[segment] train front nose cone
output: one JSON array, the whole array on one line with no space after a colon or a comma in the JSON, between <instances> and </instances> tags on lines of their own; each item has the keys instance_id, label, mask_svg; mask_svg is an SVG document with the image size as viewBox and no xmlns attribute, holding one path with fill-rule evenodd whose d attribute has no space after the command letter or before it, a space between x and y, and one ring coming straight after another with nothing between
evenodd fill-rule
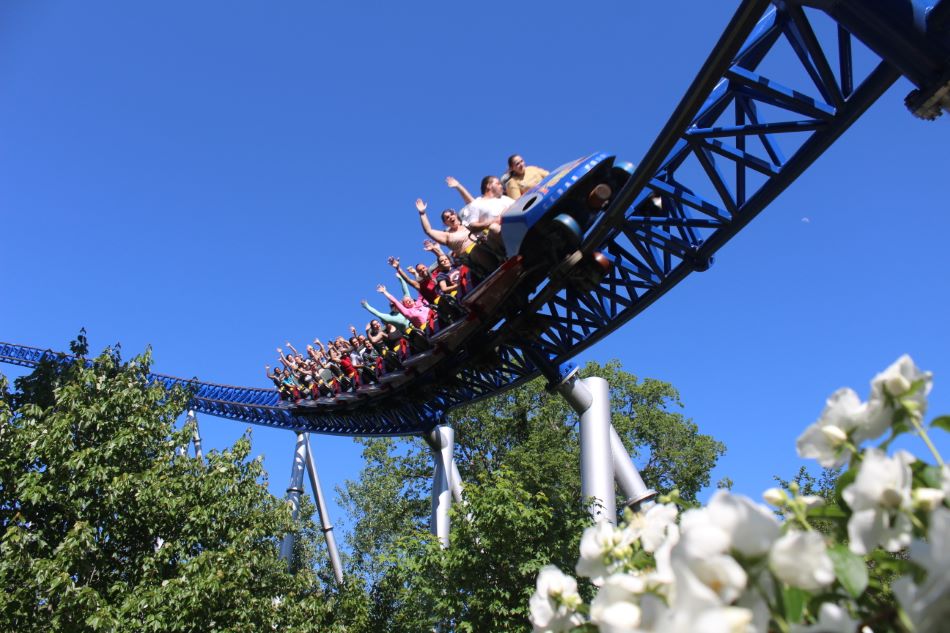
<instances>
[{"instance_id":1,"label":"train front nose cone","mask_svg":"<svg viewBox=\"0 0 950 633\"><path fill-rule=\"evenodd\" d=\"M612 194L611 188L606 183L602 183L594 187L587 198L587 205L590 210L598 210L604 207Z\"/></svg>"}]
</instances>

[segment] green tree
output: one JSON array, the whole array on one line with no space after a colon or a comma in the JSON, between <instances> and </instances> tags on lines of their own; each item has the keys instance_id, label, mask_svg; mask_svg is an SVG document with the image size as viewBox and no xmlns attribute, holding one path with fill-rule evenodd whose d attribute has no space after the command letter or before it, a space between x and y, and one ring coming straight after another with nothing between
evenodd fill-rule
<instances>
[{"instance_id":1,"label":"green tree","mask_svg":"<svg viewBox=\"0 0 950 633\"><path fill-rule=\"evenodd\" d=\"M5 379L0 375L0 582L0 631L259 631L293 627L312 631L327 615L331 606L311 595L318 585L312 563L314 526L306 521L295 529L286 504L268 493L260 460L249 460L250 439L247 435L226 451L211 451L203 461L178 455L176 450L187 443L191 429L174 430L187 395L148 384L149 353L123 364L114 349L85 362L86 344L81 337L72 347L79 361L46 361L29 376L17 380L15 392L9 393ZM299 529L300 570L291 575L277 553L281 536Z\"/></svg>"},{"instance_id":2,"label":"green tree","mask_svg":"<svg viewBox=\"0 0 950 633\"><path fill-rule=\"evenodd\" d=\"M465 407L449 419L456 433L456 457L465 487L465 506L454 506L451 548L442 551L427 534L432 459L423 441L363 440L365 464L359 480L347 482L339 494L355 522L348 538L350 574L365 572L367 609L366 631L421 631L441 622L458 631L525 630L528 604L538 570L547 563L570 569L576 560L580 533L589 520L580 499L579 448L575 414L560 397L547 393L540 379L509 393ZM691 501L710 481L710 472L725 447L669 407L680 405L676 390L667 383L648 379L640 381L613 362L606 365L589 364L582 373L604 377L611 386L612 421L648 484L663 493L678 487L683 498Z\"/></svg>"}]
</instances>

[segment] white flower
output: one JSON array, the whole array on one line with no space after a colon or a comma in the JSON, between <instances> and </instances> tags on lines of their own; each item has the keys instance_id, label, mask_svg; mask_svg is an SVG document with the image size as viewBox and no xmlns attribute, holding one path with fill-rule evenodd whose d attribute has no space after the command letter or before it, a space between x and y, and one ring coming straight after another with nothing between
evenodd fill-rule
<instances>
[{"instance_id":1,"label":"white flower","mask_svg":"<svg viewBox=\"0 0 950 633\"><path fill-rule=\"evenodd\" d=\"M583 618L575 611L581 603L575 579L563 573L554 566L548 565L540 570L537 580L537 588L530 600L531 621L536 632L553 632L566 631L583 623Z\"/></svg>"},{"instance_id":2,"label":"white flower","mask_svg":"<svg viewBox=\"0 0 950 633\"><path fill-rule=\"evenodd\" d=\"M791 624L790 633L854 633L859 621L852 619L846 610L834 603L826 602L820 608L817 622L812 625Z\"/></svg>"},{"instance_id":3,"label":"white flower","mask_svg":"<svg viewBox=\"0 0 950 633\"><path fill-rule=\"evenodd\" d=\"M769 556L769 566L779 579L788 585L813 592L829 585L834 581L835 575L832 561L828 555L824 540L818 532L791 530L775 542Z\"/></svg>"},{"instance_id":4,"label":"white flower","mask_svg":"<svg viewBox=\"0 0 950 633\"><path fill-rule=\"evenodd\" d=\"M908 545L911 539L911 523L907 513L911 508L911 493L912 473L909 465L916 459L905 451L900 451L891 459L878 449L867 449L854 482L843 490L842 497L853 512L848 524L849 548L856 554L863 555L878 545L891 552L897 551Z\"/></svg>"},{"instance_id":5,"label":"white flower","mask_svg":"<svg viewBox=\"0 0 950 633\"><path fill-rule=\"evenodd\" d=\"M619 568L624 557L632 552L631 544L635 541L637 536L635 532L630 530L622 530L604 520L585 529L580 544L580 557L574 569L579 576L590 578L594 585L600 586L607 575Z\"/></svg>"},{"instance_id":6,"label":"white flower","mask_svg":"<svg viewBox=\"0 0 950 633\"><path fill-rule=\"evenodd\" d=\"M591 621L597 624L601 633L634 633L640 629L641 611L638 605L639 597L646 589L643 578L629 574L612 574L607 578L590 605Z\"/></svg>"},{"instance_id":7,"label":"white flower","mask_svg":"<svg viewBox=\"0 0 950 633\"><path fill-rule=\"evenodd\" d=\"M894 593L914 624L916 633L940 633L946 630L946 624L950 617L950 576L947 572L950 567L950 510L942 506L934 510L930 516L928 537L930 543L915 542L911 547L910 558L924 568L927 573L925 580L919 585L915 585L909 577L902 577L893 584Z\"/></svg>"},{"instance_id":8,"label":"white flower","mask_svg":"<svg viewBox=\"0 0 950 633\"><path fill-rule=\"evenodd\" d=\"M884 392L895 398L905 397L914 382L923 380L923 385L908 397L922 405L926 405L926 398L932 387L932 373L921 371L915 364L909 355L905 354L877 376L871 381L872 399L876 397L883 397Z\"/></svg>"},{"instance_id":9,"label":"white flower","mask_svg":"<svg viewBox=\"0 0 950 633\"><path fill-rule=\"evenodd\" d=\"M926 410L927 397L932 387L932 373L920 370L906 353L871 381L871 394L868 405L868 421L860 434L856 434L855 441L859 442L866 439L874 439L884 433L890 425L894 412L887 402L886 394L892 398L902 400L919 419ZM922 385L912 393L907 393L916 381L923 381Z\"/></svg>"},{"instance_id":10,"label":"white flower","mask_svg":"<svg viewBox=\"0 0 950 633\"><path fill-rule=\"evenodd\" d=\"M748 557L760 556L767 553L780 532L780 525L773 512L766 507L740 495L734 495L724 490L719 490L712 496L705 509L711 522L725 531L729 537L729 547Z\"/></svg>"},{"instance_id":11,"label":"white flower","mask_svg":"<svg viewBox=\"0 0 950 633\"><path fill-rule=\"evenodd\" d=\"M678 513L676 506L672 504L655 504L644 513L635 515L635 520L639 525L639 536L643 549L648 552L653 553L660 547L667 537L668 527L675 524Z\"/></svg>"},{"instance_id":12,"label":"white flower","mask_svg":"<svg viewBox=\"0 0 950 633\"><path fill-rule=\"evenodd\" d=\"M945 498L950 498L950 464L945 464L941 469L941 488L944 493Z\"/></svg>"},{"instance_id":13,"label":"white flower","mask_svg":"<svg viewBox=\"0 0 950 633\"><path fill-rule=\"evenodd\" d=\"M657 622L656 626L649 630L660 633L748 633L752 631L751 625L752 615L747 609L736 607L714 607L698 612L688 612L671 609L664 612Z\"/></svg>"},{"instance_id":14,"label":"white flower","mask_svg":"<svg viewBox=\"0 0 950 633\"><path fill-rule=\"evenodd\" d=\"M671 586L675 580L671 557L673 548L678 544L680 535L678 525L674 524L667 528L667 537L663 543L653 552L656 566L655 570L649 574L649 580L653 589L659 589L665 594L665 588Z\"/></svg>"},{"instance_id":15,"label":"white flower","mask_svg":"<svg viewBox=\"0 0 950 633\"><path fill-rule=\"evenodd\" d=\"M808 427L795 442L799 457L816 459L823 468L836 468L842 466L848 459L848 454L844 448L848 433L866 424L867 412L867 405L861 402L856 393L851 388L840 388L827 399L825 408L817 421Z\"/></svg>"},{"instance_id":16,"label":"white flower","mask_svg":"<svg viewBox=\"0 0 950 633\"><path fill-rule=\"evenodd\" d=\"M729 534L710 520L711 516L707 508L686 511L683 516L679 543L672 549L671 559L674 576L674 607L680 611L696 612L730 603L738 597L746 586L747 576L742 567L727 553L731 544Z\"/></svg>"}]
</instances>

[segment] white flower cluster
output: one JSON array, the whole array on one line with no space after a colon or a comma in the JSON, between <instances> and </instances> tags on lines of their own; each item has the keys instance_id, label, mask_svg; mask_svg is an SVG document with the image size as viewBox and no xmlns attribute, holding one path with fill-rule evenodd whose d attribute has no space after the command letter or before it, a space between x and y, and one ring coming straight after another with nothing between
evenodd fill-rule
<instances>
[{"instance_id":1,"label":"white flower cluster","mask_svg":"<svg viewBox=\"0 0 950 633\"><path fill-rule=\"evenodd\" d=\"M881 603L868 598L868 560L901 576L893 585L897 627L922 633L945 631L950 618L950 511L945 503L950 494L950 472L921 425L932 375L920 371L906 355L872 380L870 400L862 402L854 391L844 388L832 395L820 417L798 440L798 453L831 468L851 463L838 495L844 504L827 507L822 497L802 495L794 483L789 490L769 489L763 497L784 516L743 496L718 490L704 507L679 511L675 503L661 503L627 517L619 527L603 521L584 530L575 572L591 582L597 593L588 607L580 598L576 580L550 565L541 571L530 605L534 631L598 630L607 633L766 633L773 630L801 633L870 631L879 619L869 611ZM916 430L931 450L939 466L927 466L905 450L889 456L885 450L895 435ZM890 429L892 437L880 447L859 451L860 443L879 438ZM816 531L811 523L819 519L836 524L836 530ZM909 547L909 556L895 557L889 554Z\"/></svg>"}]
</instances>

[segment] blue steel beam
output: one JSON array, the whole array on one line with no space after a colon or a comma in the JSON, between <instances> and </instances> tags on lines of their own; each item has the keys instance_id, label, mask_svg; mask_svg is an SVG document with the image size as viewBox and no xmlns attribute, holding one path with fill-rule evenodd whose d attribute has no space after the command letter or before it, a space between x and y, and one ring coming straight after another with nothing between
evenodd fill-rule
<instances>
[{"instance_id":1,"label":"blue steel beam","mask_svg":"<svg viewBox=\"0 0 950 633\"><path fill-rule=\"evenodd\" d=\"M824 0L775 2L748 0L742 3L711 54L639 166L586 233L581 248L585 253L600 252L612 258L613 268L593 287L577 284L555 271L526 297L526 306L415 378L409 386L387 395L339 406L331 412L282 409L275 391L204 383L154 374L151 379L192 390L194 408L209 414L262 425L340 435L400 435L429 431L451 408L507 390L541 373L556 382L560 365L623 325L693 272L707 269L718 251L834 143L851 124L904 73L919 86L923 100L937 98L948 69L950 0L927 5L919 0ZM769 75L763 64L781 43L787 43L810 85L793 87L788 78ZM0 343L0 361L34 366L48 351ZM882 61L864 77L855 77L853 36L863 41ZM813 23L822 16L813 6L831 16L833 36L820 37Z\"/></svg>"}]
</instances>

